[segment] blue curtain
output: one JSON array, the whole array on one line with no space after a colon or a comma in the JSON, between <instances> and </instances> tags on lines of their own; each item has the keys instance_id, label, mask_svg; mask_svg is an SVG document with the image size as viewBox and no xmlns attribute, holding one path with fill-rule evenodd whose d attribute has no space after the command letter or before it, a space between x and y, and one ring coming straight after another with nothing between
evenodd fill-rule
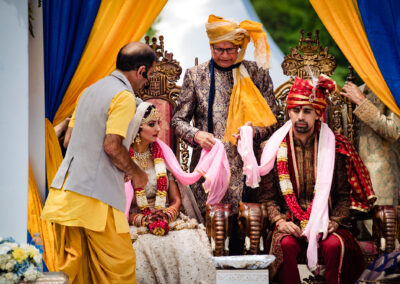
<instances>
[{"instance_id":1,"label":"blue curtain","mask_svg":"<svg viewBox=\"0 0 400 284\"><path fill-rule=\"evenodd\" d=\"M62 99L76 69L90 33L99 8L101 0L43 0L44 55L45 91L45 115L52 123Z\"/></svg>"},{"instance_id":2,"label":"blue curtain","mask_svg":"<svg viewBox=\"0 0 400 284\"><path fill-rule=\"evenodd\" d=\"M358 6L369 42L380 70L398 106L400 106L400 0L386 0L382 1L372 0L358 0Z\"/></svg>"}]
</instances>

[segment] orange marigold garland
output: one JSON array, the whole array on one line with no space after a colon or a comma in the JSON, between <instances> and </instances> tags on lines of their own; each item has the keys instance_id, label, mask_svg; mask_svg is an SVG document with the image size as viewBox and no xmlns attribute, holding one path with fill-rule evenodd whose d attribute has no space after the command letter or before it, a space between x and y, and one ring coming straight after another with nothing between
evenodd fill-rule
<instances>
[{"instance_id":1,"label":"orange marigold garland","mask_svg":"<svg viewBox=\"0 0 400 284\"><path fill-rule=\"evenodd\" d=\"M288 206L293 215L300 221L300 227L304 230L309 220L312 208L313 200L308 209L304 212L298 203L295 193L294 195L293 187L291 182L290 177L288 162L288 150L286 137L281 143L278 150L277 155L277 167L279 176L279 180L281 191Z\"/></svg>"}]
</instances>

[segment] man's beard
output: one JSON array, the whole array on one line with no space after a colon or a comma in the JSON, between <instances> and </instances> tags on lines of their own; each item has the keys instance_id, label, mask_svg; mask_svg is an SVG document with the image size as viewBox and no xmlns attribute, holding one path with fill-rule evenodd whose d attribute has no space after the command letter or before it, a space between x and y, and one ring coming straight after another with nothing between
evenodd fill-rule
<instances>
[{"instance_id":1,"label":"man's beard","mask_svg":"<svg viewBox=\"0 0 400 284\"><path fill-rule=\"evenodd\" d=\"M299 121L295 122L294 126L295 130L299 133L306 133L310 131L310 129L308 123L304 121ZM298 126L298 123L302 123L306 125L304 126Z\"/></svg>"}]
</instances>

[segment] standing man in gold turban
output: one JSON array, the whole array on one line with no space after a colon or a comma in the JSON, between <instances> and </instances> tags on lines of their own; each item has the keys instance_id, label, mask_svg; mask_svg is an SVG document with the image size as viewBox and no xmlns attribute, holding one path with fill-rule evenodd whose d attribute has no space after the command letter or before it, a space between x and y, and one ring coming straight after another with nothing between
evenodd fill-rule
<instances>
[{"instance_id":1,"label":"standing man in gold turban","mask_svg":"<svg viewBox=\"0 0 400 284\"><path fill-rule=\"evenodd\" d=\"M265 139L270 132L269 127L276 123L275 113L276 107L273 91L273 85L268 71L269 55L269 46L261 24L247 20L240 23L212 15L210 14L206 28L209 39L211 54L211 60L187 70L185 76L175 115L172 120L171 125L177 135L194 148L191 160L191 170L197 164L202 149L210 150L213 146L216 138L223 140L230 165L231 173L231 178L228 190L221 202L231 204L233 213L237 213L239 203L244 192L243 164L237 151L236 140L232 135L237 133L239 127L251 120L255 130L254 140L256 144ZM205 212L206 195L199 181L191 187L203 215ZM255 46L255 58L256 62L243 60L247 46L251 39ZM190 122L194 117L194 127Z\"/></svg>"}]
</instances>

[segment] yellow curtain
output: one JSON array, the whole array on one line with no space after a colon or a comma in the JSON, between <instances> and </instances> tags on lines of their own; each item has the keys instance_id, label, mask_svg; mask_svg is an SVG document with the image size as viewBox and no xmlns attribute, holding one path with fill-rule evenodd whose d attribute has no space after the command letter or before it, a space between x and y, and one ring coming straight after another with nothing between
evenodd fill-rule
<instances>
[{"instance_id":1,"label":"yellow curtain","mask_svg":"<svg viewBox=\"0 0 400 284\"><path fill-rule=\"evenodd\" d=\"M62 162L63 158L59 142L57 137L52 123L46 118L45 121L45 136L46 134L45 140L46 148L45 146L46 162L46 166L47 178L48 188L50 188L51 183L57 172L58 168Z\"/></svg>"},{"instance_id":2,"label":"yellow curtain","mask_svg":"<svg viewBox=\"0 0 400 284\"><path fill-rule=\"evenodd\" d=\"M103 0L101 4L91 33L77 69L65 94L62 102L55 116L54 125L58 124L73 112L79 94L87 87L110 73L115 69L116 57L120 48L128 42L140 40L163 8L168 0L139 0L135 1L117 0Z\"/></svg>"},{"instance_id":3,"label":"yellow curtain","mask_svg":"<svg viewBox=\"0 0 400 284\"><path fill-rule=\"evenodd\" d=\"M40 219L43 207L41 199L38 193L37 185L36 184L31 167L29 164L29 173L28 196L28 230L32 238L35 233L39 233L43 240L44 244L44 249L43 258L49 271L55 271L56 269L55 241L55 233L54 228L51 223Z\"/></svg>"},{"instance_id":4,"label":"yellow curtain","mask_svg":"<svg viewBox=\"0 0 400 284\"><path fill-rule=\"evenodd\" d=\"M381 73L374 56L364 29L356 0L310 0L310 2L328 31L350 63L355 69L362 79L381 100L385 105L395 113L400 116L400 110L395 101Z\"/></svg>"}]
</instances>

